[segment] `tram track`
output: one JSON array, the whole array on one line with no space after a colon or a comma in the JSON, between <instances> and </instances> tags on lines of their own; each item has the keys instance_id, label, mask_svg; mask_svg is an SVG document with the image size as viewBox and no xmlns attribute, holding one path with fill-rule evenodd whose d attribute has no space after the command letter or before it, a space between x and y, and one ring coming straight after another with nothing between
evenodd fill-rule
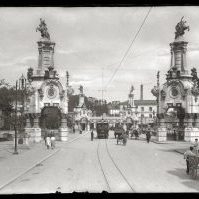
<instances>
[{"instance_id":1,"label":"tram track","mask_svg":"<svg viewBox=\"0 0 199 199\"><path fill-rule=\"evenodd\" d=\"M107 144L107 140L105 138L104 143L105 143L103 156L106 156L106 153L109 160L107 158L103 165L102 161L102 157L100 155L100 144L102 141L100 140L98 141L97 154L100 167L101 170L103 174L103 176L105 180L108 191L109 192L117 192L119 191L117 187L114 187L114 185L122 185L118 188L121 188L121 192L129 192L134 193L136 192L123 173L114 160L108 148ZM107 167L111 164L112 166L112 171ZM116 182L112 182L117 179L118 181ZM106 167L105 165L106 163ZM109 173L108 171L109 169ZM112 174L112 178L111 176ZM108 164L109 162L109 165ZM115 190L117 191L114 191Z\"/></svg>"}]
</instances>

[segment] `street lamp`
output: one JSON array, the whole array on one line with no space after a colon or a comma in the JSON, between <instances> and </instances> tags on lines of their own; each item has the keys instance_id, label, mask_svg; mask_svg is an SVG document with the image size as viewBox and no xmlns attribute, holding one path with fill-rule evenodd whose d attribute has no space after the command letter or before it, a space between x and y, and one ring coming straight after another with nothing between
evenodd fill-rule
<instances>
[{"instance_id":1,"label":"street lamp","mask_svg":"<svg viewBox=\"0 0 199 199\"><path fill-rule=\"evenodd\" d=\"M24 97L26 93L26 79L23 75L22 73L22 75L19 79L19 80L16 81L15 92L16 92L15 95L15 120L14 125L15 135L14 150L13 154L18 154L17 143L18 132L16 131L18 130L17 127L18 123L17 119L18 105L18 93L22 92L21 93L22 97L21 100L22 104L21 115L22 117L24 113Z\"/></svg>"}]
</instances>

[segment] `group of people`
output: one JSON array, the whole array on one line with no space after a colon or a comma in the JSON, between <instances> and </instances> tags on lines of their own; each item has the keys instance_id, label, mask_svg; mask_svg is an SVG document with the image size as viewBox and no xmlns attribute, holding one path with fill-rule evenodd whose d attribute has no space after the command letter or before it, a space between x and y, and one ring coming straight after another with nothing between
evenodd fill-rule
<instances>
[{"instance_id":1,"label":"group of people","mask_svg":"<svg viewBox=\"0 0 199 199\"><path fill-rule=\"evenodd\" d=\"M191 147L184 153L184 159L186 159L186 164L187 166L186 173L189 174L190 161L189 163L190 156L194 156L198 155L199 151L199 146L198 139L196 138L193 144L193 146L189 146Z\"/></svg>"},{"instance_id":2,"label":"group of people","mask_svg":"<svg viewBox=\"0 0 199 199\"><path fill-rule=\"evenodd\" d=\"M54 133L51 132L50 135L48 132L47 136L46 134L44 138L46 147L48 148L46 149L51 149L49 148L54 149L55 147L55 138Z\"/></svg>"}]
</instances>

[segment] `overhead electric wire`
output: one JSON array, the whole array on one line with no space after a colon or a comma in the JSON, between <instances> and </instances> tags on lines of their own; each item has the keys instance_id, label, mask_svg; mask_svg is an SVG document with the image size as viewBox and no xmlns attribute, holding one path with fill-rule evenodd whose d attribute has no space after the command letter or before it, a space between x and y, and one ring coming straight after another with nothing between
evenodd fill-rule
<instances>
[{"instance_id":1,"label":"overhead electric wire","mask_svg":"<svg viewBox=\"0 0 199 199\"><path fill-rule=\"evenodd\" d=\"M126 51L123 57L119 63L118 67L117 67L112 76L106 85L106 89L105 87L106 90L108 86L112 81L117 72L121 66L121 65L128 53L137 37L143 26L152 8L151 6L145 17L136 34L130 45Z\"/></svg>"}]
</instances>

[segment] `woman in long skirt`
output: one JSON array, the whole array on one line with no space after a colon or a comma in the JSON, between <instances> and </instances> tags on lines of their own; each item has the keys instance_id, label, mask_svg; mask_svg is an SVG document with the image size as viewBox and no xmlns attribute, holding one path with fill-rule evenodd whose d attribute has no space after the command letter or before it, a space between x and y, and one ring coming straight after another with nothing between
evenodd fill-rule
<instances>
[{"instance_id":1,"label":"woman in long skirt","mask_svg":"<svg viewBox=\"0 0 199 199\"><path fill-rule=\"evenodd\" d=\"M49 135L46 137L46 143L47 149L49 149L51 145L51 139Z\"/></svg>"}]
</instances>

